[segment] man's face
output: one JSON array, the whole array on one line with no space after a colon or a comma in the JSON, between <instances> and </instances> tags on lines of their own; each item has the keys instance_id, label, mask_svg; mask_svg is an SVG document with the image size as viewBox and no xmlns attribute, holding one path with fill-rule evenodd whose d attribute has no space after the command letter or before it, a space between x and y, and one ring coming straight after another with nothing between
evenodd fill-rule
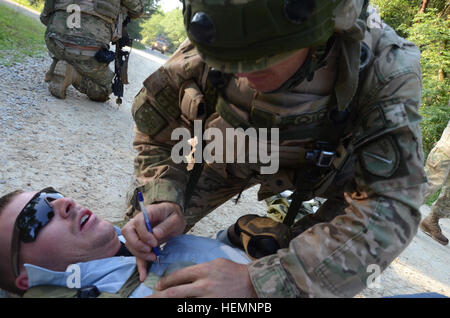
<instances>
[{"instance_id":1,"label":"man's face","mask_svg":"<svg viewBox=\"0 0 450 318\"><path fill-rule=\"evenodd\" d=\"M275 66L263 70L247 73L237 73L236 76L245 78L249 81L253 88L260 92L270 92L275 90L282 86L288 79L292 77L303 64L308 56L309 49L303 49L301 50Z\"/></svg>"},{"instance_id":2,"label":"man's face","mask_svg":"<svg viewBox=\"0 0 450 318\"><path fill-rule=\"evenodd\" d=\"M46 226L42 228L38 234L35 241L29 243L19 242L19 262L22 272L24 263L34 264L51 270L64 271L69 264L113 256L120 247L120 243L112 225L108 222L99 218L87 209L74 202L71 198L64 197L50 202L55 214ZM11 253L10 249L14 223L18 215L36 192L26 192L18 195L8 204L0 216L0 233L2 253L2 258L7 258L11 264L10 257Z\"/></svg>"}]
</instances>

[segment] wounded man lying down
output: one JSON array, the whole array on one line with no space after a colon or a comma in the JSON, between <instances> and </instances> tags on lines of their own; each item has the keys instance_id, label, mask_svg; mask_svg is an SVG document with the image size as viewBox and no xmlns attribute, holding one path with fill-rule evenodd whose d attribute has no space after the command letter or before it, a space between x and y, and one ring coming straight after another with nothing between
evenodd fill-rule
<instances>
[{"instance_id":1,"label":"wounded man lying down","mask_svg":"<svg viewBox=\"0 0 450 318\"><path fill-rule=\"evenodd\" d=\"M125 240L119 229L107 221L101 219L89 210L78 204L72 199L61 194L52 188L47 188L37 192L14 191L0 198L0 289L26 297L144 297L153 294L153 288L160 277L174 271L178 268L205 262L231 260L240 264L247 264L249 260L245 253L213 239L186 235L182 235L168 241L160 251L160 263L153 261L145 280L141 283L136 267L136 258L126 249Z\"/></svg>"}]
</instances>

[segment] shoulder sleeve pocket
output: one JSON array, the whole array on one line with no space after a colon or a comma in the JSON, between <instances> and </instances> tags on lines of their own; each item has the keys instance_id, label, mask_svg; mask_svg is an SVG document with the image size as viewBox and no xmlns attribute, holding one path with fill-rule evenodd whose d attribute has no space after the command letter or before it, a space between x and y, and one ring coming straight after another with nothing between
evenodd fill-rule
<instances>
[{"instance_id":1,"label":"shoulder sleeve pocket","mask_svg":"<svg viewBox=\"0 0 450 318\"><path fill-rule=\"evenodd\" d=\"M145 88L135 97L132 109L132 115L136 125L139 131L152 137L159 133L163 129L167 126L167 122L148 101L145 96Z\"/></svg>"}]
</instances>

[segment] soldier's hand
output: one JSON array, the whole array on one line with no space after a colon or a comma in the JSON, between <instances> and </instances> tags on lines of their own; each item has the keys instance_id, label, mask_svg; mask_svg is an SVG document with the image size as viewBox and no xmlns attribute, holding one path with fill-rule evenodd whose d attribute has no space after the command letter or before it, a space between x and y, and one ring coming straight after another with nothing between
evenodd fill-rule
<instances>
[{"instance_id":1,"label":"soldier's hand","mask_svg":"<svg viewBox=\"0 0 450 318\"><path fill-rule=\"evenodd\" d=\"M174 272L166 277L162 277L156 285L154 294L149 298L168 298L208 297L213 298L221 297L244 298L251 297L253 298L257 296L250 279L247 266L240 264L222 258L209 262L187 267Z\"/></svg>"},{"instance_id":2,"label":"soldier's hand","mask_svg":"<svg viewBox=\"0 0 450 318\"><path fill-rule=\"evenodd\" d=\"M150 223L153 229L153 233L149 233L146 226L143 214L139 213L122 228L122 233L126 240L126 246L132 254L137 257L137 263L141 281L145 279L147 274L146 261L156 261L156 256L151 249L165 242L171 238L182 234L186 225L186 222L182 213L180 206L176 204L168 202L158 203L146 206L149 216Z\"/></svg>"}]
</instances>

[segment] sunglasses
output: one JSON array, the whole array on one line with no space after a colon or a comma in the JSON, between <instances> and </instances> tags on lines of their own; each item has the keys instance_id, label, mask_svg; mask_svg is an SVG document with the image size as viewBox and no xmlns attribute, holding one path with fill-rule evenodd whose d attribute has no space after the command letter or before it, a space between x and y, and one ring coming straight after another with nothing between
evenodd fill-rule
<instances>
[{"instance_id":1,"label":"sunglasses","mask_svg":"<svg viewBox=\"0 0 450 318\"><path fill-rule=\"evenodd\" d=\"M15 222L14 227L11 246L11 252L12 268L16 278L19 276L19 258L20 242L29 243L35 241L41 229L47 225L51 220L55 213L51 205L52 201L63 198L64 196L49 186L35 194L31 200L27 203L23 209L18 215Z\"/></svg>"}]
</instances>

